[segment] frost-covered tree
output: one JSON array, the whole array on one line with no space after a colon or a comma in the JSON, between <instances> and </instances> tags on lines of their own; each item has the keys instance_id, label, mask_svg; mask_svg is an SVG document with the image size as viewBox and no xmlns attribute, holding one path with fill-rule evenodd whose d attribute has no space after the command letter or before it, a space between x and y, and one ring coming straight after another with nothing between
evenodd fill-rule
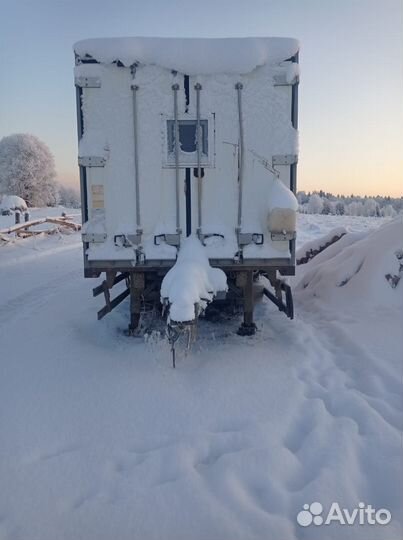
<instances>
[{"instance_id":1,"label":"frost-covered tree","mask_svg":"<svg viewBox=\"0 0 403 540\"><path fill-rule=\"evenodd\" d=\"M58 194L55 180L56 174L53 156L46 144L33 135L29 134L13 134L0 140L0 193L20 196L31 206L52 206L57 204Z\"/></svg>"},{"instance_id":2,"label":"frost-covered tree","mask_svg":"<svg viewBox=\"0 0 403 540\"><path fill-rule=\"evenodd\" d=\"M353 216L360 216L364 215L364 206L361 202L357 201L352 201L347 207L347 214Z\"/></svg>"},{"instance_id":3,"label":"frost-covered tree","mask_svg":"<svg viewBox=\"0 0 403 540\"><path fill-rule=\"evenodd\" d=\"M392 205L390 203L382 208L380 212L382 217L392 217L396 216L396 212Z\"/></svg>"},{"instance_id":4,"label":"frost-covered tree","mask_svg":"<svg viewBox=\"0 0 403 540\"><path fill-rule=\"evenodd\" d=\"M322 191L312 193L308 192L300 191L297 194L300 208L299 211L303 213L315 213L330 214L377 217L384 216L392 216L394 211L396 214L403 213L403 197L395 198L388 196L377 195L372 197L366 196L358 196L353 194L349 196L340 194L334 195L330 193ZM322 201L323 205L322 208L318 196ZM309 206L309 200L313 198ZM388 206L390 207L385 211Z\"/></svg>"},{"instance_id":5,"label":"frost-covered tree","mask_svg":"<svg viewBox=\"0 0 403 540\"><path fill-rule=\"evenodd\" d=\"M344 203L340 201L338 202L337 202L335 206L335 210L337 215L343 215L345 214L345 210Z\"/></svg>"},{"instance_id":6,"label":"frost-covered tree","mask_svg":"<svg viewBox=\"0 0 403 540\"><path fill-rule=\"evenodd\" d=\"M367 216L376 216L377 214L377 204L375 200L371 198L369 198L365 200L364 207L364 215Z\"/></svg>"},{"instance_id":7,"label":"frost-covered tree","mask_svg":"<svg viewBox=\"0 0 403 540\"><path fill-rule=\"evenodd\" d=\"M297 199L300 205L306 204L308 202L309 198L305 191L299 191L297 194Z\"/></svg>"},{"instance_id":8,"label":"frost-covered tree","mask_svg":"<svg viewBox=\"0 0 403 540\"><path fill-rule=\"evenodd\" d=\"M59 187L59 204L68 208L80 208L81 203L79 190L69 186L61 185Z\"/></svg>"},{"instance_id":9,"label":"frost-covered tree","mask_svg":"<svg viewBox=\"0 0 403 540\"><path fill-rule=\"evenodd\" d=\"M310 196L308 203L308 212L311 214L319 214L322 212L323 208L323 201L321 197L317 194L315 193Z\"/></svg>"},{"instance_id":10,"label":"frost-covered tree","mask_svg":"<svg viewBox=\"0 0 403 540\"><path fill-rule=\"evenodd\" d=\"M332 213L332 209L330 201L328 199L324 198L323 200L322 198L323 204L322 211L321 213L325 215L328 215Z\"/></svg>"},{"instance_id":11,"label":"frost-covered tree","mask_svg":"<svg viewBox=\"0 0 403 540\"><path fill-rule=\"evenodd\" d=\"M306 214L308 213L307 206L307 204L300 204L299 207L299 213Z\"/></svg>"}]
</instances>

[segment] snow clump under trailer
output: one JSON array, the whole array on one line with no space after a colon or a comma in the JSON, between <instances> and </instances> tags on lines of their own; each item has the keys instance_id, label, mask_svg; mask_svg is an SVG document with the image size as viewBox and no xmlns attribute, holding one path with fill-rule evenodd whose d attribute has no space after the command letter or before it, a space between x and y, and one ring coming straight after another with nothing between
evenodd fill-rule
<instances>
[{"instance_id":1,"label":"snow clump under trailer","mask_svg":"<svg viewBox=\"0 0 403 540\"><path fill-rule=\"evenodd\" d=\"M291 290L282 276L295 274L296 197L296 174L298 151L297 113L298 107L298 41L286 38L174 39L170 38L110 38L83 40L75 45L75 79L77 106L85 277L98 277L105 272L106 278L94 291L94 296L104 293L107 305L97 313L100 319L130 295L130 332L139 331L142 306L162 303L172 314L168 315L169 329L174 330L195 322L199 314L213 298L243 306L244 320L237 333L250 336L256 329L253 318L254 284L259 280L267 297L292 319L293 313ZM124 279L128 285L124 292L111 300L110 289Z\"/></svg>"}]
</instances>

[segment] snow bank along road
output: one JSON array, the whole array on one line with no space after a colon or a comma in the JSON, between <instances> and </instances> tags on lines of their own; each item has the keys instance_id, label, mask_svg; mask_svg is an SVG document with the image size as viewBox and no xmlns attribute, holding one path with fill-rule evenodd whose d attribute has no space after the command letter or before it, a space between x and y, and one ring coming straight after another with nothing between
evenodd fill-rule
<instances>
[{"instance_id":1,"label":"snow bank along road","mask_svg":"<svg viewBox=\"0 0 403 540\"><path fill-rule=\"evenodd\" d=\"M348 284L351 302L332 301L332 294L321 296L322 282L309 274L314 267L304 269L305 286L296 291L296 319L291 322L265 302L257 308L258 335L245 339L233 334L237 321L215 324L202 321L199 339L190 355L178 359L177 370L172 370L168 349L163 340L144 341L127 338L116 329L126 327L126 305L98 323L94 316L102 300L91 298L92 281L82 279L80 236L73 236L37 242L35 251L29 243L0 248L0 481L0 538L29 540L176 539L216 540L277 539L373 539L396 540L401 537L401 444L402 402L401 371L403 350L400 301L367 303L364 310L355 295L354 276ZM353 511L360 501L392 512L390 525L329 525L300 527L295 518L305 503L320 502L326 510L333 501ZM327 230L323 217L303 216L303 235L306 240Z\"/></svg>"}]
</instances>

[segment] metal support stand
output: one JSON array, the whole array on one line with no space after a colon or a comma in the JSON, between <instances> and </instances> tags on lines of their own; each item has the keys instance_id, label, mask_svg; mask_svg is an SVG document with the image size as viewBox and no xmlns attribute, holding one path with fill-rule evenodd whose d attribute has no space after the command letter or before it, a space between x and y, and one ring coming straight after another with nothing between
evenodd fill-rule
<instances>
[{"instance_id":1,"label":"metal support stand","mask_svg":"<svg viewBox=\"0 0 403 540\"><path fill-rule=\"evenodd\" d=\"M256 325L253 319L254 304L253 287L253 271L244 272L244 276L241 277L241 282L243 290L244 312L244 321L237 331L237 334L243 336L250 336L255 334L257 329Z\"/></svg>"},{"instance_id":2,"label":"metal support stand","mask_svg":"<svg viewBox=\"0 0 403 540\"><path fill-rule=\"evenodd\" d=\"M288 318L293 319L294 317L294 313L293 300L291 288L289 285L282 281L277 279L271 279L271 283L274 288L275 294L271 293L265 286L263 290L263 294L272 302L277 306L279 310L285 313ZM283 301L283 291L286 298Z\"/></svg>"},{"instance_id":3,"label":"metal support stand","mask_svg":"<svg viewBox=\"0 0 403 540\"><path fill-rule=\"evenodd\" d=\"M140 321L141 301L145 285L144 274L142 273L132 273L130 277L130 322L128 330L129 335L133 335L138 329Z\"/></svg>"}]
</instances>

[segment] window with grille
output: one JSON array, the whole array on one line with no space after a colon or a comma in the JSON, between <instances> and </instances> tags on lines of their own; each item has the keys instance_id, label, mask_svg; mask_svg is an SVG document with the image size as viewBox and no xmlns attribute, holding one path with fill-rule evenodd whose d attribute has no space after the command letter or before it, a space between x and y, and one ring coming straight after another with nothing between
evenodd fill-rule
<instances>
[{"instance_id":1,"label":"window with grille","mask_svg":"<svg viewBox=\"0 0 403 540\"><path fill-rule=\"evenodd\" d=\"M188 162L187 156L193 158L192 161L197 157L197 120L178 120L179 134L179 159L180 163ZM168 157L170 160L175 157L175 120L167 120L167 143ZM208 120L200 120L200 130L201 158L205 160L208 156Z\"/></svg>"}]
</instances>

